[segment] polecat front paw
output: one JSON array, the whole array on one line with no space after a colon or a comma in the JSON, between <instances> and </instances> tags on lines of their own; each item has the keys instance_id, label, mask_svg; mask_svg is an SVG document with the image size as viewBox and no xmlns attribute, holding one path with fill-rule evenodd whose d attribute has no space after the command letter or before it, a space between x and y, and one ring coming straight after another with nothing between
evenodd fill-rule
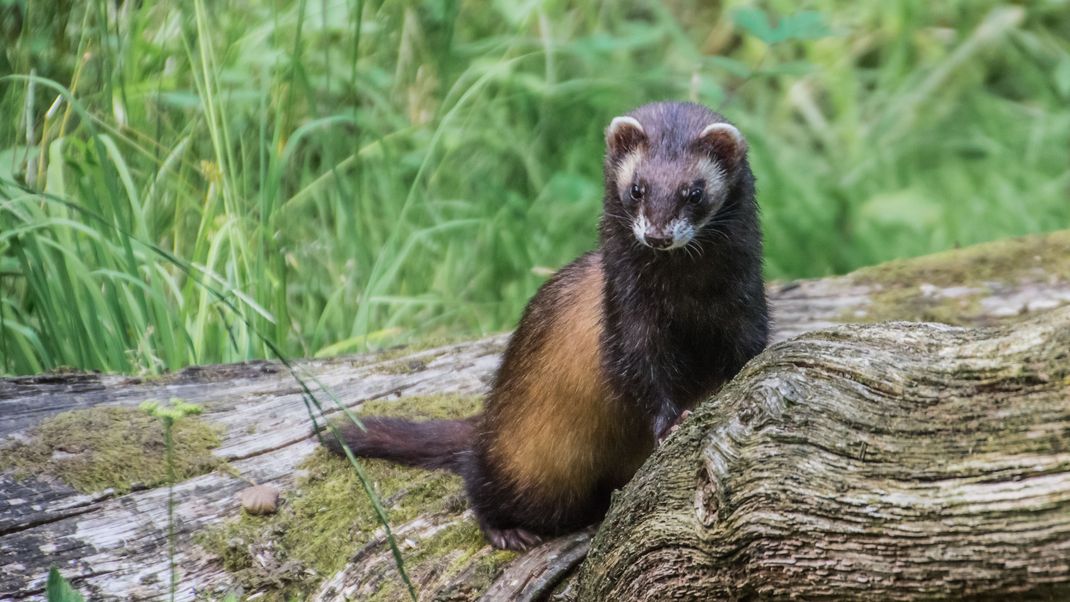
<instances>
[{"instance_id":1,"label":"polecat front paw","mask_svg":"<svg viewBox=\"0 0 1070 602\"><path fill-rule=\"evenodd\" d=\"M483 531L486 538L491 544L495 548L522 552L534 547L542 542L542 538L535 534L524 529L518 528L501 529L489 527L484 527Z\"/></svg>"},{"instance_id":2,"label":"polecat front paw","mask_svg":"<svg viewBox=\"0 0 1070 602\"><path fill-rule=\"evenodd\" d=\"M659 445L672 434L677 431L684 420L692 414L691 410L685 410L679 414L676 419L664 432L658 439L657 443Z\"/></svg>"}]
</instances>

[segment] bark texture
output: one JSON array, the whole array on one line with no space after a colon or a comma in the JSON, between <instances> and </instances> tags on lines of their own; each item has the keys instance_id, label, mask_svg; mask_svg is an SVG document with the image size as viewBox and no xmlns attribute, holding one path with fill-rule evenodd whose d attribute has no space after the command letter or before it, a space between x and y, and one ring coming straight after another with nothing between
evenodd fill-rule
<instances>
[{"instance_id":1,"label":"bark texture","mask_svg":"<svg viewBox=\"0 0 1070 602\"><path fill-rule=\"evenodd\" d=\"M390 514L411 516L393 525L421 599L706 599L719 592L729 597L898 598L1067 594L1069 552L1070 357L1070 310L1039 313L1070 303L1070 233L1059 232L891 264L845 276L770 286L777 340L840 323L891 319L932 320L991 329L905 324L858 326L812 334L772 348L681 428L618 496L578 581L570 573L587 551L588 533L554 540L523 556L503 556L466 536L475 529L455 480L435 499L415 499L404 490L383 500ZM250 480L279 487L284 508L294 502L304 463L316 449L300 388L280 365L269 361L192 369L154 381L86 373L0 380L0 446L26 439L43 420L60 412L102 406L135 407L146 399L180 398L205 407L204 420L223 427L222 445L213 451L227 468L188 479L174 486L179 599L214 598L235 589L246 596L278 592L270 580L244 584L198 536L240 516L236 495ZM55 565L92 599L160 599L167 585L167 486L80 493L47 473L21 477L0 473L0 600L40 599L49 565ZM430 350L382 354L300 363L301 372L323 384L348 408L433 394L480 395L494 372L505 338L497 337ZM311 599L406 599L382 531L353 542L342 570L317 576ZM273 561L277 555L270 530L248 550L261 572L281 579L295 569ZM430 544L448 546L426 559ZM414 490L425 476L411 472Z\"/></svg>"},{"instance_id":2,"label":"bark texture","mask_svg":"<svg viewBox=\"0 0 1070 602\"><path fill-rule=\"evenodd\" d=\"M578 600L803 599L1070 598L1070 307L1010 325L992 329L967 329L905 322L847 327L807 334L768 350L666 442L622 492L594 540L580 580Z\"/></svg>"}]
</instances>

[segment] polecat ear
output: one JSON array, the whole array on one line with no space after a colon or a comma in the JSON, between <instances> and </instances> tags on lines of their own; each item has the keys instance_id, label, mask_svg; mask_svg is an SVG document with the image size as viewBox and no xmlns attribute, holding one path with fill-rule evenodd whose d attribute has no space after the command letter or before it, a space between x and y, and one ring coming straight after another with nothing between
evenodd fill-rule
<instances>
[{"instance_id":1,"label":"polecat ear","mask_svg":"<svg viewBox=\"0 0 1070 602\"><path fill-rule=\"evenodd\" d=\"M705 127L694 142L714 158L725 162L734 168L742 160L747 151L747 143L737 128L727 123L714 123Z\"/></svg>"},{"instance_id":2,"label":"polecat ear","mask_svg":"<svg viewBox=\"0 0 1070 602\"><path fill-rule=\"evenodd\" d=\"M643 145L647 140L645 132L639 121L632 117L626 116L618 116L613 119L606 130L606 144L611 156L618 157L630 152Z\"/></svg>"}]
</instances>

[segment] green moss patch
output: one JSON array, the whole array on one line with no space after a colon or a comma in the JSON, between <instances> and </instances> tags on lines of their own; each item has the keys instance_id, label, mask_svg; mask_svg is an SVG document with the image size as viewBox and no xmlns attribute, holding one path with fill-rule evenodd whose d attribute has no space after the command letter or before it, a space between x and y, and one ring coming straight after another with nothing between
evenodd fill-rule
<instances>
[{"instance_id":1,"label":"green moss patch","mask_svg":"<svg viewBox=\"0 0 1070 602\"><path fill-rule=\"evenodd\" d=\"M441 395L415 396L392 399L380 399L367 402L359 406L358 415L365 415L409 417L416 419L454 419L467 417L479 413L482 408L482 397L477 395L455 395L445 394Z\"/></svg>"},{"instance_id":2,"label":"green moss patch","mask_svg":"<svg viewBox=\"0 0 1070 602\"><path fill-rule=\"evenodd\" d=\"M910 259L892 261L856 271L852 277L861 282L884 284L914 285L923 282L938 286L968 286L994 282L1007 282L1009 275L1021 277L1032 268L1046 275L1070 279L1070 229L1055 232L991 242Z\"/></svg>"},{"instance_id":3,"label":"green moss patch","mask_svg":"<svg viewBox=\"0 0 1070 602\"><path fill-rule=\"evenodd\" d=\"M112 488L123 494L136 486L151 487L168 482L163 427L161 421L136 408L114 407L98 407L60 413L45 420L29 433L29 440L14 442L0 449L0 470L11 470L18 476L41 474L54 475L77 490L87 493ZM177 479L181 480L212 471L221 463L210 452L222 442L223 428L196 417L187 417L174 423L175 470Z\"/></svg>"},{"instance_id":4,"label":"green moss patch","mask_svg":"<svg viewBox=\"0 0 1070 602\"><path fill-rule=\"evenodd\" d=\"M894 320L934 321L952 324L976 324L981 308L980 302L994 285L1025 280L1055 279L1070 280L1070 231L1065 230L1048 234L1036 235L988 243L911 259L897 260L857 271L849 277L856 283L875 287L865 316L843 316L846 321L871 321Z\"/></svg>"},{"instance_id":5,"label":"green moss patch","mask_svg":"<svg viewBox=\"0 0 1070 602\"><path fill-rule=\"evenodd\" d=\"M264 592L264 600L284 600L308 594L318 583L342 569L352 555L375 538L381 526L355 472L347 460L318 449L301 466L303 474L292 491L283 492L283 502L276 514L262 517L244 515L202 534L197 543L222 560L225 568L247 592ZM451 473L408 468L382 461L364 460L361 465L395 528L420 516L463 514L467 506L460 477ZM486 546L476 524L469 519L449 527L404 552L407 570L419 589L439 589L465 571L478 571L476 582L489 581L512 555L492 551ZM360 414L397 415L421 418L456 418L478 413L481 397L449 395L374 401L361 407ZM390 571L378 592L387 599L405 599L404 587L397 575Z\"/></svg>"},{"instance_id":6,"label":"green moss patch","mask_svg":"<svg viewBox=\"0 0 1070 602\"><path fill-rule=\"evenodd\" d=\"M517 556L514 552L493 549L486 542L480 529L474 521L468 520L447 528L420 544L407 561L416 569L416 582L421 584L423 591L432 590L436 592L435 599L461 600L478 598L489 587L504 565Z\"/></svg>"},{"instance_id":7,"label":"green moss patch","mask_svg":"<svg viewBox=\"0 0 1070 602\"><path fill-rule=\"evenodd\" d=\"M427 360L420 358L413 358L409 359L404 359L388 362L376 367L377 372L383 374L399 375L412 374L424 370L428 364Z\"/></svg>"}]
</instances>

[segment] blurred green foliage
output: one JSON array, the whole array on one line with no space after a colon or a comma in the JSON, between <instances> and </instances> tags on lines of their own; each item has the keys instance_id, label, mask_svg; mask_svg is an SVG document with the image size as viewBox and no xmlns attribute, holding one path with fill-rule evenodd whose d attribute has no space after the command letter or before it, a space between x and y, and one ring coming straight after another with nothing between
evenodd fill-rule
<instances>
[{"instance_id":1,"label":"blurred green foliage","mask_svg":"<svg viewBox=\"0 0 1070 602\"><path fill-rule=\"evenodd\" d=\"M855 2L836 0L747 2L543 0L512 2L311 0L150 2L0 0L0 75L0 164L0 372L25 373L65 367L151 373L193 364L269 356L265 336L290 355L328 355L435 337L479 334L509 328L546 273L595 245L601 199L602 129L614 115L654 99L691 99L724 111L748 136L763 211L769 277L819 276L888 259L1070 225L1070 2L1051 0L1017 3L982 0Z\"/></svg>"}]
</instances>

